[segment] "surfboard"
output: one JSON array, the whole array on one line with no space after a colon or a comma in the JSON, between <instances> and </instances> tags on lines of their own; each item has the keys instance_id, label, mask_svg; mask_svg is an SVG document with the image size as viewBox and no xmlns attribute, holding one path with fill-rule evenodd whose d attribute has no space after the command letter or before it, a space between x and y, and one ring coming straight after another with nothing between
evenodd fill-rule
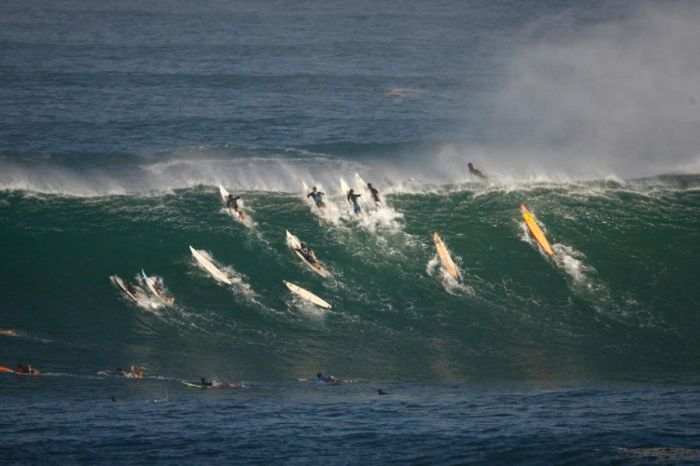
<instances>
[{"instance_id":1,"label":"surfboard","mask_svg":"<svg viewBox=\"0 0 700 466\"><path fill-rule=\"evenodd\" d=\"M137 303L139 302L135 295L130 292L126 286L124 282L119 276L115 275L114 275L109 278L127 295L127 296L135 302Z\"/></svg>"},{"instance_id":2,"label":"surfboard","mask_svg":"<svg viewBox=\"0 0 700 466\"><path fill-rule=\"evenodd\" d=\"M522 202L520 208L523 218L533 237L543 251L549 256L553 256L554 252L544 233L541 229L535 218L525 206Z\"/></svg>"},{"instance_id":3,"label":"surfboard","mask_svg":"<svg viewBox=\"0 0 700 466\"><path fill-rule=\"evenodd\" d=\"M190 245L189 247L191 252L193 256L200 266L206 270L213 277L218 281L222 282L226 284L231 285L232 283L228 276L219 269L210 261L199 251L195 249Z\"/></svg>"},{"instance_id":4,"label":"surfboard","mask_svg":"<svg viewBox=\"0 0 700 466\"><path fill-rule=\"evenodd\" d=\"M142 267L141 274L149 290L161 301L165 304L168 305L172 304L173 301L172 298L169 300L164 297L159 293L155 287L151 278L147 276L143 268Z\"/></svg>"},{"instance_id":5,"label":"surfboard","mask_svg":"<svg viewBox=\"0 0 700 466\"><path fill-rule=\"evenodd\" d=\"M287 229L286 234L286 241L288 246L293 253L302 260L303 263L311 270L325 278L329 276L329 272L325 268L320 262L317 261L318 267L310 263L299 250L301 247L301 243L297 236L291 234Z\"/></svg>"},{"instance_id":6,"label":"surfboard","mask_svg":"<svg viewBox=\"0 0 700 466\"><path fill-rule=\"evenodd\" d=\"M185 381L181 381L183 384L189 387L193 388L197 388L202 389L207 388L207 387L200 384L197 384Z\"/></svg>"},{"instance_id":7,"label":"surfboard","mask_svg":"<svg viewBox=\"0 0 700 466\"><path fill-rule=\"evenodd\" d=\"M15 373L15 370L12 369L4 366L0 366L0 372L9 373Z\"/></svg>"},{"instance_id":8,"label":"surfboard","mask_svg":"<svg viewBox=\"0 0 700 466\"><path fill-rule=\"evenodd\" d=\"M443 268L452 278L458 281L460 280L460 274L458 269L451 257L448 250L437 232L435 232L433 238L440 261Z\"/></svg>"},{"instance_id":9,"label":"surfboard","mask_svg":"<svg viewBox=\"0 0 700 466\"><path fill-rule=\"evenodd\" d=\"M331 305L327 302L314 294L290 282L283 280L283 282L291 292L308 301L322 308L327 309L331 309Z\"/></svg>"}]
</instances>

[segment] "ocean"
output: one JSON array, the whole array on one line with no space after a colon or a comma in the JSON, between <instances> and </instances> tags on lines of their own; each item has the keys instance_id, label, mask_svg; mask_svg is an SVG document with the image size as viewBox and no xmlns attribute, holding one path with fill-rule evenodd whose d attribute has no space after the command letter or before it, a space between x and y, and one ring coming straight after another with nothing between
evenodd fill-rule
<instances>
[{"instance_id":1,"label":"ocean","mask_svg":"<svg viewBox=\"0 0 700 466\"><path fill-rule=\"evenodd\" d=\"M0 268L0 366L33 365L41 377L0 373L0 438L5 464L677 464L700 464L700 290L696 289L700 254L700 157L697 6L691 3L507 1L369 2L133 1L4 2L0 7L0 237L4 246ZM286 246L285 230L309 244L330 276L316 275ZM535 244L519 212L521 202L536 216L555 251L550 258ZM431 236L438 231L462 274L458 282L443 271ZM220 201L219 184L241 198L247 222L236 221ZM294 282L332 304L325 311L290 293L282 281ZM190 247L203 252L232 282L219 283L193 258ZM166 304L149 292L140 271L161 281L175 304ZM326 209L318 210L306 196L311 185L325 192ZM345 197L349 187L361 194L362 216L354 215ZM191 388L202 377L235 385L231 389ZM146 372L140 380L116 375L133 364ZM315 383L318 371L340 378L341 384ZM362 180L378 188L382 204L372 202ZM115 284L115 275L133 287L134 300ZM485 172L487 181L469 174L468 161Z\"/></svg>"}]
</instances>

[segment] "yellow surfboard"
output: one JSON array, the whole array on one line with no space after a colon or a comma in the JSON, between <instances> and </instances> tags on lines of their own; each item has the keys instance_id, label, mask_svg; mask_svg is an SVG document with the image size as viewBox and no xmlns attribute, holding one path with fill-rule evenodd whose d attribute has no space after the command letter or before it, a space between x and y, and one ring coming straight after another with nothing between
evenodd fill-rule
<instances>
[{"instance_id":1,"label":"yellow surfboard","mask_svg":"<svg viewBox=\"0 0 700 466\"><path fill-rule=\"evenodd\" d=\"M532 235L538 244L547 255L553 256L554 252L547 239L534 217L525 206L522 202L520 208L523 218Z\"/></svg>"},{"instance_id":2,"label":"yellow surfboard","mask_svg":"<svg viewBox=\"0 0 700 466\"><path fill-rule=\"evenodd\" d=\"M456 280L460 280L460 274L447 249L437 232L435 232L433 238L440 261L444 270L451 276Z\"/></svg>"}]
</instances>

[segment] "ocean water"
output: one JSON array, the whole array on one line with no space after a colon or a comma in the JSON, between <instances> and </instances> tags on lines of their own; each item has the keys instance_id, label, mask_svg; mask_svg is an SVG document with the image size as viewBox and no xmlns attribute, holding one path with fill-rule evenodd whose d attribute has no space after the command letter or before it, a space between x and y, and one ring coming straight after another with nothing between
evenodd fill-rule
<instances>
[{"instance_id":1,"label":"ocean water","mask_svg":"<svg viewBox=\"0 0 700 466\"><path fill-rule=\"evenodd\" d=\"M195 2L162 0L153 2L5 2L0 7L0 273L0 351L0 367L29 362L44 373L40 378L0 373L0 442L8 464L180 463L269 464L700 464L700 292L697 288L700 230L697 27L700 11L691 3L581 2ZM331 274L326 279L307 269L285 245L285 229L307 242ZM556 252L550 259L532 242L518 209L523 202L540 221ZM458 283L443 272L431 239L439 231L463 277ZM219 184L242 197L247 223L238 222L220 205ZM202 251L232 280L230 286L215 281L193 258L188 246ZM282 280L298 284L330 302L326 312L291 295ZM162 280L175 304L158 302L139 277L141 270ZM182 384L203 377L236 384L234 389L197 389ZM346 185L362 193L363 216L355 217L345 199ZM325 191L327 208L321 212L306 199L305 184ZM140 288L133 301L109 279L115 275ZM116 377L116 367L145 367L144 379ZM383 204L370 203L358 176L378 187ZM335 375L346 383L329 386L312 382L317 371ZM484 182L469 175L465 165L472 161L490 177Z\"/></svg>"}]
</instances>

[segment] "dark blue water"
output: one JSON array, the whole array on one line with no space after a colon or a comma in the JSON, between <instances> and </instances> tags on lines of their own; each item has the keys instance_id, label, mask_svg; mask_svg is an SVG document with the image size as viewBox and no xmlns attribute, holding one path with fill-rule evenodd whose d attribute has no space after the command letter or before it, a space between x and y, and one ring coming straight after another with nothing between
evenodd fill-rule
<instances>
[{"instance_id":1,"label":"dark blue water","mask_svg":"<svg viewBox=\"0 0 700 466\"><path fill-rule=\"evenodd\" d=\"M698 448L698 387L639 384L552 385L546 386L492 383L448 385L382 384L389 396L374 395L375 383L334 386L290 384L254 384L236 392L188 390L164 381L118 381L52 380L46 379L3 383L4 413L0 426L5 460L11 463L87 463L102 462L126 464L178 463L341 464L463 464L468 463L495 464L696 464L700 459ZM56 382L62 387L60 396L55 390Z\"/></svg>"},{"instance_id":2,"label":"dark blue water","mask_svg":"<svg viewBox=\"0 0 700 466\"><path fill-rule=\"evenodd\" d=\"M0 444L7 464L177 464L269 464L700 464L698 265L700 231L698 99L698 8L689 3L509 1L289 2L149 1L0 3L0 314L0 360L0 367L30 362L45 374L39 378L0 373ZM133 282L142 267L164 280L177 305L152 307L131 301L108 280L113 273ZM353 183L355 171L379 187L386 205L358 220L347 210L340 179ZM325 280L304 269L283 243L285 228L309 242L334 276ZM524 201L544 225L557 254L548 260L526 234L517 207ZM220 207L216 185L242 194L254 228L235 223ZM431 236L439 230L464 276L464 284L451 283L440 271ZM237 282L231 287L218 286L191 258L188 245L207 251ZM292 280L332 302L328 314L293 299L281 280ZM323 218L305 202L301 181L323 187L332 214ZM183 385L202 376L243 385L231 390L203 390ZM331 387L307 381L320 369L349 382ZM144 380L113 377L115 367L145 366ZM491 177L484 185L465 171L471 160Z\"/></svg>"}]
</instances>

